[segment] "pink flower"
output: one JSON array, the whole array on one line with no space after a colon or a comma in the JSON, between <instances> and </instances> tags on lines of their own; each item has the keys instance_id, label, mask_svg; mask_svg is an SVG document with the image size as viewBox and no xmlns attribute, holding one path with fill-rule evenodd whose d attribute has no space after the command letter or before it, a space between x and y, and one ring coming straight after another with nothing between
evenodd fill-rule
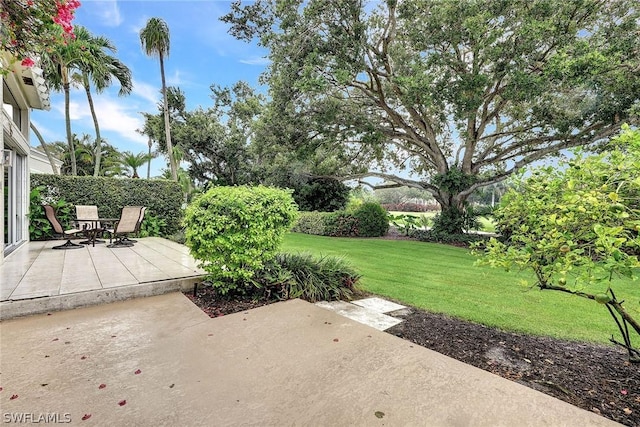
<instances>
[{"instance_id":1,"label":"pink flower","mask_svg":"<svg viewBox=\"0 0 640 427\"><path fill-rule=\"evenodd\" d=\"M30 58L24 58L21 63L22 66L27 67L31 67L35 65L35 62Z\"/></svg>"}]
</instances>

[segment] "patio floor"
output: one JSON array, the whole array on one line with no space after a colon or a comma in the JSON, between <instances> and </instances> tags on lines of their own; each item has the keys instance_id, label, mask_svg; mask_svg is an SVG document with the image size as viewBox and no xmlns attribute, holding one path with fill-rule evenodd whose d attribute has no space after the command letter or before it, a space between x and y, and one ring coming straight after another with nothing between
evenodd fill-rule
<instances>
[{"instance_id":1,"label":"patio floor","mask_svg":"<svg viewBox=\"0 0 640 427\"><path fill-rule=\"evenodd\" d=\"M189 254L187 247L162 238L142 238L132 247L111 249L102 244L71 250L54 250L50 248L64 242L59 241L29 242L8 256L0 267L0 320L17 316L105 303L136 297L155 295L178 290L188 290L204 276L205 272L197 267L196 262Z\"/></svg>"}]
</instances>

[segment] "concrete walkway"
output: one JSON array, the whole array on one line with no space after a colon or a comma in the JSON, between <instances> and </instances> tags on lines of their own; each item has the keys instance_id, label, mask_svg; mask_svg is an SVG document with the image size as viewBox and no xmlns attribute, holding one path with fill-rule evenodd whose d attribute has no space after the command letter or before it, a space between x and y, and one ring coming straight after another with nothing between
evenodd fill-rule
<instances>
[{"instance_id":1,"label":"concrete walkway","mask_svg":"<svg viewBox=\"0 0 640 427\"><path fill-rule=\"evenodd\" d=\"M78 425L123 426L288 426L605 426L617 424L546 395L377 330L300 300L293 300L211 320L179 292L163 295L0 322L0 399L3 417L52 414Z\"/></svg>"}]
</instances>

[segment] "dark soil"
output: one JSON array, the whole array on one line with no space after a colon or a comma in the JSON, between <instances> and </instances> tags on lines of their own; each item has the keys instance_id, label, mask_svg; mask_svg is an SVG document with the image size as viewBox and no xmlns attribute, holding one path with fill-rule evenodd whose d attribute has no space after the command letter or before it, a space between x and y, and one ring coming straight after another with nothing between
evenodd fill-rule
<instances>
[{"instance_id":1,"label":"dark soil","mask_svg":"<svg viewBox=\"0 0 640 427\"><path fill-rule=\"evenodd\" d=\"M640 426L640 366L628 363L626 352L622 349L611 346L572 342L544 337L537 337L507 332L437 314L413 308L399 315L404 321L387 332L448 356L550 395L628 426ZM218 297L210 287L200 287L195 298L191 292L185 294L211 318L255 308L275 301L264 300L226 300Z\"/></svg>"}]
</instances>

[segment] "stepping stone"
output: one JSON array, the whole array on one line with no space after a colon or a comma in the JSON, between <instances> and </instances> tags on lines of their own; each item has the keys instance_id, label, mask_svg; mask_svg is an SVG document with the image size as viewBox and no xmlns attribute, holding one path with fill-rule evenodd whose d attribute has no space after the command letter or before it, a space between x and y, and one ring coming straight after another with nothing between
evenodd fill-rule
<instances>
[{"instance_id":1,"label":"stepping stone","mask_svg":"<svg viewBox=\"0 0 640 427\"><path fill-rule=\"evenodd\" d=\"M407 308L405 306L376 297L375 297L352 301L351 303L368 309L380 313L388 313Z\"/></svg>"},{"instance_id":2,"label":"stepping stone","mask_svg":"<svg viewBox=\"0 0 640 427\"><path fill-rule=\"evenodd\" d=\"M315 303L316 306L330 310L350 319L372 327L378 330L383 331L402 322L402 319L399 319L362 307L343 301L334 301L330 302L323 301Z\"/></svg>"}]
</instances>

